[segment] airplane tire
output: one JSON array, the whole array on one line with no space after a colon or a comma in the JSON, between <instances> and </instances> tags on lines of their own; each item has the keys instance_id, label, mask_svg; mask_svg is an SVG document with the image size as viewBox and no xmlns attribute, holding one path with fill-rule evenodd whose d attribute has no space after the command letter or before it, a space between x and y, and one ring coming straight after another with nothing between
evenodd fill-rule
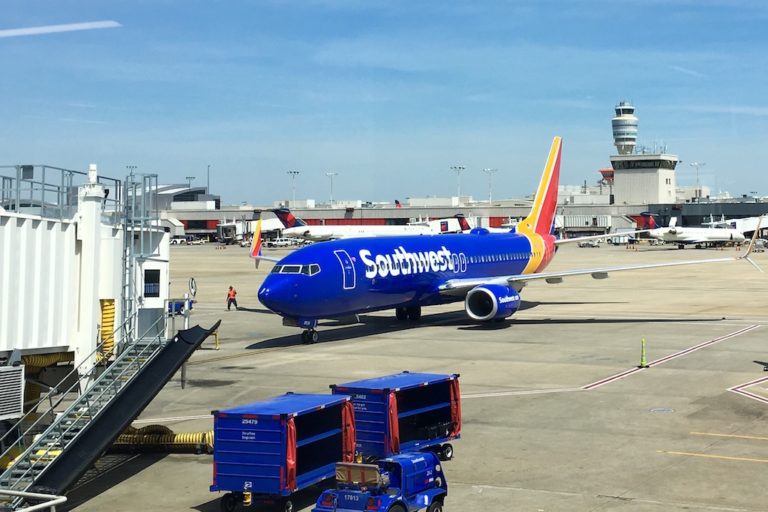
<instances>
[{"instance_id":1,"label":"airplane tire","mask_svg":"<svg viewBox=\"0 0 768 512\"><path fill-rule=\"evenodd\" d=\"M406 308L399 307L395 309L396 319L399 321L404 321L408 319L408 313L406 309Z\"/></svg>"},{"instance_id":2,"label":"airplane tire","mask_svg":"<svg viewBox=\"0 0 768 512\"><path fill-rule=\"evenodd\" d=\"M312 344L317 343L319 340L319 333L315 330L314 329L309 331L309 342Z\"/></svg>"},{"instance_id":3,"label":"airplane tire","mask_svg":"<svg viewBox=\"0 0 768 512\"><path fill-rule=\"evenodd\" d=\"M421 317L421 307L419 306L416 306L412 307L406 308L407 314L407 318L412 321L418 321Z\"/></svg>"}]
</instances>

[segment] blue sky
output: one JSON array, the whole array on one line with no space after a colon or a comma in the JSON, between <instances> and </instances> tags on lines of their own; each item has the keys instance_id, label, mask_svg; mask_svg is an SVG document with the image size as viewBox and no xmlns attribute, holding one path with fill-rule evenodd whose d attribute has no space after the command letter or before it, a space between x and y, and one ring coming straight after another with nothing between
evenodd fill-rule
<instances>
[{"instance_id":1,"label":"blue sky","mask_svg":"<svg viewBox=\"0 0 768 512\"><path fill-rule=\"evenodd\" d=\"M462 193L487 198L487 178L479 169L495 167L494 198L523 196L534 189L553 135L565 137L561 184L595 183L613 151L610 122L616 102L627 99L636 105L642 144L664 143L685 162L678 167L678 184L693 184L695 175L688 162L707 162L701 169L702 183L737 194L753 191L768 195L763 150L768 142L768 44L768 4L758 0L594 1L525 0L504 2L340 0L248 1L151 0L67 1L5 0L0 30L110 20L120 27L0 38L1 98L0 163L43 163L82 170L95 161L103 174L122 178L127 164L160 175L160 183L185 182L185 176L196 176L195 185L205 184L207 164L211 164L211 189L227 203L267 204L292 195L287 170L298 170L296 197L328 200L330 183L324 172L335 171L334 198L391 201L396 198L456 195L456 177L448 167L463 164Z\"/></svg>"}]
</instances>

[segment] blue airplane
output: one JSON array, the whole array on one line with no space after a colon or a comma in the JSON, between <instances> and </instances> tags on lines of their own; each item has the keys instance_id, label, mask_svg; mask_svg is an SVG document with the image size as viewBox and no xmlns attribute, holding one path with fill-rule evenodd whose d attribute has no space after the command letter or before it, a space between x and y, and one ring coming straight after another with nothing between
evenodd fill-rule
<instances>
[{"instance_id":1,"label":"blue airplane","mask_svg":"<svg viewBox=\"0 0 768 512\"><path fill-rule=\"evenodd\" d=\"M332 319L394 308L397 320L418 321L424 306L464 301L466 313L472 320L480 322L502 321L517 311L521 304L520 291L529 281L543 279L549 283L561 283L564 277L588 274L597 279L607 278L608 272L748 259L753 243L742 256L711 259L551 272L542 272L555 255L557 244L584 239L555 239L553 228L556 208L562 145L561 137L554 137L530 214L510 231L501 234L477 227L468 233L340 239L299 249L279 260L261 255L259 227L250 254L257 262L262 259L276 263L258 291L258 298L266 307L282 316L284 325L303 328L302 342L315 343L320 338L316 329L319 319Z\"/></svg>"}]
</instances>

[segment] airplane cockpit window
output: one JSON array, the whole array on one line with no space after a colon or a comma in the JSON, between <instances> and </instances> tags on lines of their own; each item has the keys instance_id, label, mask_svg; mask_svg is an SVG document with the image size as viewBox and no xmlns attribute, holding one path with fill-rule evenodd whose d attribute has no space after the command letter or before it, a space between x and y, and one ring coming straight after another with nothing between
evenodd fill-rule
<instances>
[{"instance_id":1,"label":"airplane cockpit window","mask_svg":"<svg viewBox=\"0 0 768 512\"><path fill-rule=\"evenodd\" d=\"M319 264L309 264L305 265L276 265L272 268L271 273L292 274L302 274L312 276L320 272L320 268Z\"/></svg>"}]
</instances>

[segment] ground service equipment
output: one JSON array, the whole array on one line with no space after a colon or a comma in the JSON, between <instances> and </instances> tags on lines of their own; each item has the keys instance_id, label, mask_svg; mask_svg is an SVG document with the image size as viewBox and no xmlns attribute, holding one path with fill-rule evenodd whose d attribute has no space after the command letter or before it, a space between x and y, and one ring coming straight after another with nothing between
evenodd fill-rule
<instances>
[{"instance_id":1,"label":"ground service equipment","mask_svg":"<svg viewBox=\"0 0 768 512\"><path fill-rule=\"evenodd\" d=\"M441 512L447 491L447 482L436 454L429 452L416 452L397 455L379 460L374 464L339 463L336 467L337 488L324 491L320 496L311 512L362 511L401 512L422 510L426 508L428 512Z\"/></svg>"},{"instance_id":2,"label":"ground service equipment","mask_svg":"<svg viewBox=\"0 0 768 512\"><path fill-rule=\"evenodd\" d=\"M461 412L458 374L403 373L330 386L334 394L350 395L354 404L357 435L357 451L369 461L404 452L430 450L438 452L444 461L453 457L453 448L449 441L459 438L461 429Z\"/></svg>"},{"instance_id":3,"label":"ground service equipment","mask_svg":"<svg viewBox=\"0 0 768 512\"><path fill-rule=\"evenodd\" d=\"M222 497L221 508L226 511L232 511L241 503L247 504L252 501L278 503L285 512L293 511L292 493L335 476L335 462L351 462L354 458L355 437L354 412L350 397L345 395L287 394L267 400L225 410L213 411L215 437L212 491L229 491Z\"/></svg>"}]
</instances>

